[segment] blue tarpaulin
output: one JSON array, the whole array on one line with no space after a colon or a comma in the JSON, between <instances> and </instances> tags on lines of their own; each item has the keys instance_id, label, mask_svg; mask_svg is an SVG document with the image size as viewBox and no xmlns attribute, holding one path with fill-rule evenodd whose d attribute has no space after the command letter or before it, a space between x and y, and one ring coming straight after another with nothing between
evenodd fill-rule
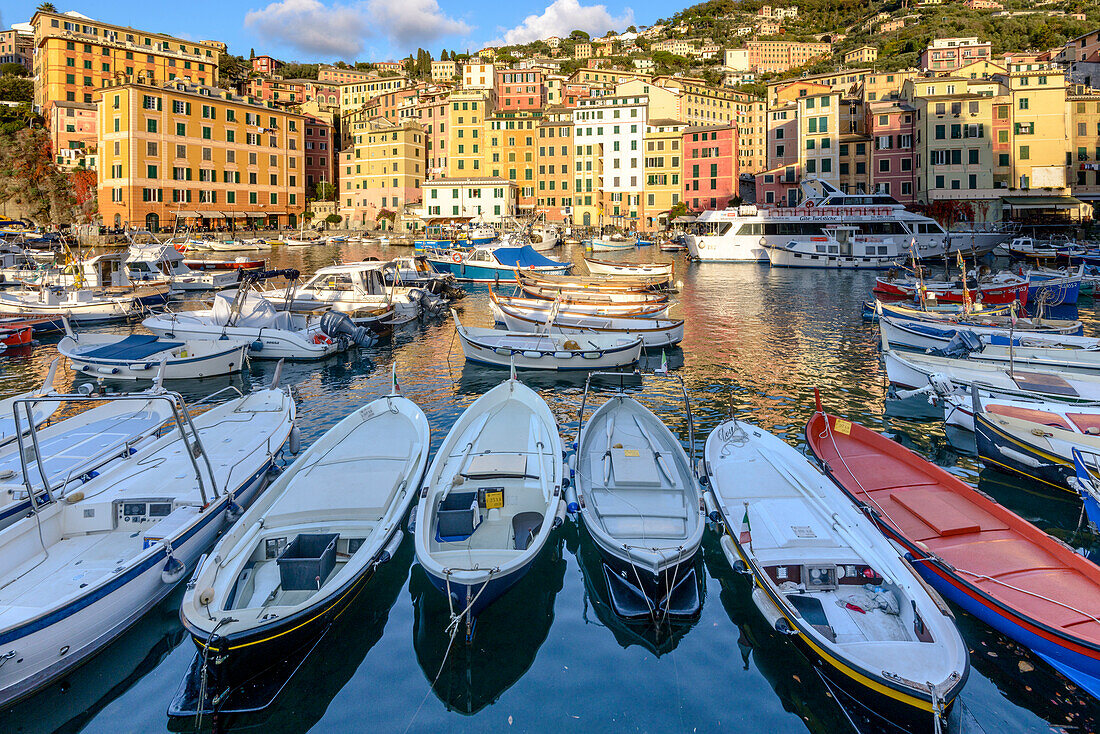
<instances>
[{"instance_id":1,"label":"blue tarpaulin","mask_svg":"<svg viewBox=\"0 0 1100 734\"><path fill-rule=\"evenodd\" d=\"M560 267L567 264L562 262L550 259L537 252L529 244L521 247L500 247L493 250L493 255L500 264L511 267Z\"/></svg>"}]
</instances>

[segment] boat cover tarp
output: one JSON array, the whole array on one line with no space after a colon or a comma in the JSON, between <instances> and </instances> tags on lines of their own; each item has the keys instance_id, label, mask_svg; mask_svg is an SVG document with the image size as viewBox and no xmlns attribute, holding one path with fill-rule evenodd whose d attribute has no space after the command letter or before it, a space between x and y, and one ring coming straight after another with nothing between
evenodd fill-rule
<instances>
[{"instance_id":1,"label":"boat cover tarp","mask_svg":"<svg viewBox=\"0 0 1100 734\"><path fill-rule=\"evenodd\" d=\"M233 322L232 326L255 328L291 329L291 313L278 311L267 299L258 294L250 292L246 294L241 303L239 313ZM233 306L237 294L236 290L218 292L215 297L212 313L214 323L219 326L226 326L233 315Z\"/></svg>"},{"instance_id":2,"label":"boat cover tarp","mask_svg":"<svg viewBox=\"0 0 1100 734\"><path fill-rule=\"evenodd\" d=\"M521 247L500 247L493 250L493 255L500 264L511 267L559 267L565 264L548 258L535 251L529 244Z\"/></svg>"},{"instance_id":3,"label":"boat cover tarp","mask_svg":"<svg viewBox=\"0 0 1100 734\"><path fill-rule=\"evenodd\" d=\"M117 360L140 360L160 352L183 346L183 342L174 342L160 341L158 337L154 335L135 334L125 337L120 341L110 344L106 344L83 354L78 356L88 359Z\"/></svg>"}]
</instances>

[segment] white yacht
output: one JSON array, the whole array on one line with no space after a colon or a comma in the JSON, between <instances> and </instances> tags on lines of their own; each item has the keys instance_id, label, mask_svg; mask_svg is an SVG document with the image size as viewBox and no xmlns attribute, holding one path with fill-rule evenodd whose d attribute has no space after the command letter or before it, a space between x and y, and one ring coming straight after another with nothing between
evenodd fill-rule
<instances>
[{"instance_id":1,"label":"white yacht","mask_svg":"<svg viewBox=\"0 0 1100 734\"><path fill-rule=\"evenodd\" d=\"M749 204L729 209L703 212L696 221L697 232L686 237L689 254L695 260L707 262L762 262L770 260L773 265L795 267L888 267L888 262L909 256L912 248L920 258L939 257L962 249L965 253L987 252L1009 237L1009 232L996 229L948 232L935 220L908 210L891 196L884 194L847 194L824 181L809 179L801 183L801 201L797 206L765 208Z\"/></svg>"},{"instance_id":2,"label":"white yacht","mask_svg":"<svg viewBox=\"0 0 1100 734\"><path fill-rule=\"evenodd\" d=\"M291 307L295 310L310 310L329 307L343 312L385 307L392 304L401 319L414 318L420 315L421 310L436 311L446 302L437 298L421 288L386 283L383 270L386 263L379 261L364 261L319 268L309 280L294 290Z\"/></svg>"}]
</instances>

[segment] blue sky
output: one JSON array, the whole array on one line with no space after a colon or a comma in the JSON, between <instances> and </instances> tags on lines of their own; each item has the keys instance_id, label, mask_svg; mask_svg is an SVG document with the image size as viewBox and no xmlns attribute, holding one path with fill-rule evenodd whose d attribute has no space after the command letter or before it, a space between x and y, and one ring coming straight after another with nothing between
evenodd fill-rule
<instances>
[{"instance_id":1,"label":"blue sky","mask_svg":"<svg viewBox=\"0 0 1100 734\"><path fill-rule=\"evenodd\" d=\"M247 56L250 48L287 60L310 61L399 59L423 46L437 56L441 48L475 51L488 43L523 42L550 35L564 35L576 27L600 35L609 30L623 30L630 24L649 24L680 9L680 4L670 5L650 0L526 0L502 4L499 0L222 0L191 0L175 3L128 0L85 0L75 6L59 0L53 4L62 12L73 10L96 19L196 40L211 39L228 42L232 53ZM28 21L39 1L5 0L0 11L2 26Z\"/></svg>"}]
</instances>

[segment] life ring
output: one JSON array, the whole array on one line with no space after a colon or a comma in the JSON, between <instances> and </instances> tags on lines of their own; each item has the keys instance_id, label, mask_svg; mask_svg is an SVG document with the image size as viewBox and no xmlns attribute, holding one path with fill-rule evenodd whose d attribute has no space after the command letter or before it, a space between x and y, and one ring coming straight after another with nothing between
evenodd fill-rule
<instances>
[{"instance_id":1,"label":"life ring","mask_svg":"<svg viewBox=\"0 0 1100 734\"><path fill-rule=\"evenodd\" d=\"M808 200L805 205L806 208L813 208L815 205L814 201L810 200Z\"/></svg>"},{"instance_id":2,"label":"life ring","mask_svg":"<svg viewBox=\"0 0 1100 734\"><path fill-rule=\"evenodd\" d=\"M328 336L324 334L315 334L313 338L313 343L318 345L323 344L331 344L333 340Z\"/></svg>"},{"instance_id":3,"label":"life ring","mask_svg":"<svg viewBox=\"0 0 1100 734\"><path fill-rule=\"evenodd\" d=\"M461 253L456 252L452 253L452 261L456 263L461 263L463 259Z\"/></svg>"}]
</instances>

